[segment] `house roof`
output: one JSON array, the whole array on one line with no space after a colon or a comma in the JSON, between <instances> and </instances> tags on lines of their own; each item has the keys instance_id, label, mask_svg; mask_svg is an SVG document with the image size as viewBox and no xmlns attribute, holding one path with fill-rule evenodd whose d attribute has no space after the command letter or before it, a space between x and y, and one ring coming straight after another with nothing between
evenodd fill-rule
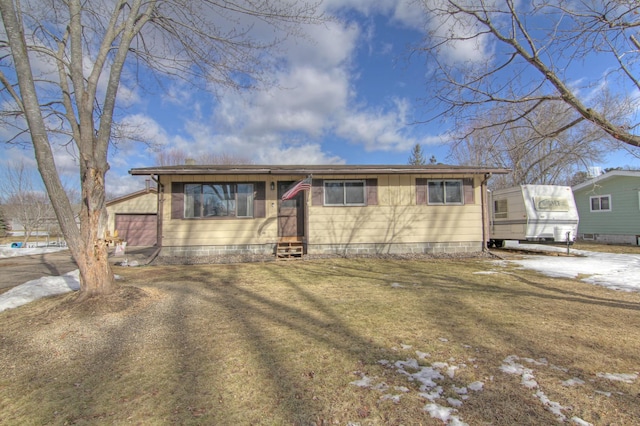
<instances>
[{"instance_id":1,"label":"house roof","mask_svg":"<svg viewBox=\"0 0 640 426\"><path fill-rule=\"evenodd\" d=\"M601 175L576 185L572 187L572 191L577 191L588 187L593 186L606 180L611 179L617 177L635 177L640 178L640 171L633 171L615 170Z\"/></svg>"},{"instance_id":2,"label":"house roof","mask_svg":"<svg viewBox=\"0 0 640 426\"><path fill-rule=\"evenodd\" d=\"M409 165L194 165L162 166L142 168L135 168L128 171L132 175L201 175L205 174L216 175L243 174L299 175L317 174L322 175L333 175L354 174L359 175L382 174L507 174L511 170L502 168L458 166L444 165L432 165L417 166Z\"/></svg>"},{"instance_id":3,"label":"house roof","mask_svg":"<svg viewBox=\"0 0 640 426\"><path fill-rule=\"evenodd\" d=\"M139 196L151 193L156 194L158 190L154 187L149 187L151 188L141 190L121 196L108 201L106 204L108 206L131 199L135 198Z\"/></svg>"}]
</instances>

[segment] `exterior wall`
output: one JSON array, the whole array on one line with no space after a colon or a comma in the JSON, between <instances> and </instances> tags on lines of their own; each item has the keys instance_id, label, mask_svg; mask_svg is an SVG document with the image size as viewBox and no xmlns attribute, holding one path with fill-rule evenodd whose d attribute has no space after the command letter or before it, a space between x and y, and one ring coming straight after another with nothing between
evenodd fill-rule
<instances>
[{"instance_id":1,"label":"exterior wall","mask_svg":"<svg viewBox=\"0 0 640 426\"><path fill-rule=\"evenodd\" d=\"M473 198L473 202L463 205L436 206L417 203L416 178L441 179L454 179L471 178L471 176L431 175L373 175L313 176L317 179L335 180L348 179L360 180L377 179L377 205L329 207L312 202L311 190L307 194L307 253L312 254L338 253L343 254L467 252L481 251L483 246L481 192L480 177L473 178ZM277 190L271 190L271 182L277 187L277 181L298 181L302 176L244 175L206 176L202 175L180 176L160 176L163 191L160 197L162 205L162 233L161 237L162 256L201 256L227 254L273 254L278 239L277 200ZM173 182L236 182L240 183L265 182L265 218L172 219L171 209L172 197L171 190Z\"/></svg>"},{"instance_id":2,"label":"exterior wall","mask_svg":"<svg viewBox=\"0 0 640 426\"><path fill-rule=\"evenodd\" d=\"M593 240L608 243L615 243L638 244L638 236L640 236L640 178L628 176L615 176L608 179L602 179L595 185L591 185L573 192L580 215L580 221L577 234L580 239ZM590 196L610 195L611 211L600 211L592 212L590 208Z\"/></svg>"},{"instance_id":3,"label":"exterior wall","mask_svg":"<svg viewBox=\"0 0 640 426\"><path fill-rule=\"evenodd\" d=\"M243 175L209 176L200 175L189 176L161 176L160 182L164 188L160 201L162 205L162 234L159 239L163 248L162 255L188 252L193 251L195 255L210 255L237 252L264 252L273 253L273 248L277 242L277 225L276 190L270 190L270 182L277 182L273 176ZM226 218L204 219L172 219L172 197L171 188L173 182L192 183L211 182L234 183L266 182L266 199L265 203L266 217L262 218ZM276 180L295 180L300 178L283 176Z\"/></svg>"},{"instance_id":4,"label":"exterior wall","mask_svg":"<svg viewBox=\"0 0 640 426\"><path fill-rule=\"evenodd\" d=\"M378 203L374 206L351 206L341 207L309 206L309 253L349 253L349 247L359 253L389 253L410 252L428 253L436 251L478 251L482 249L482 219L479 181L474 186L474 204L442 206L416 205L416 179L425 176L409 175L354 176L345 176L333 176L328 179L358 179L377 178ZM451 179L451 176L431 175L429 179Z\"/></svg>"},{"instance_id":5,"label":"exterior wall","mask_svg":"<svg viewBox=\"0 0 640 426\"><path fill-rule=\"evenodd\" d=\"M107 229L113 234L115 227L115 217L117 213L136 214L153 214L157 213L157 195L155 191L151 191L129 198L125 198L120 201L111 202L107 207L108 220L107 223Z\"/></svg>"}]
</instances>

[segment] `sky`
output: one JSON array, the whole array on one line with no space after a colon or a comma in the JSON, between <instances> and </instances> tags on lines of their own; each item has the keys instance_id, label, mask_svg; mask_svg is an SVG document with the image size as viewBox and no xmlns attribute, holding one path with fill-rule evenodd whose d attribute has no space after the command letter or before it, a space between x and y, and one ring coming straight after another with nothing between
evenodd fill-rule
<instances>
[{"instance_id":1,"label":"sky","mask_svg":"<svg viewBox=\"0 0 640 426\"><path fill-rule=\"evenodd\" d=\"M323 25L306 28L307 35L304 39L290 38L282 45L279 60L282 64L272 76L276 84L265 90L248 93L222 91L221 96L191 89L184 82L170 81L154 90L132 81L123 81L119 93L118 119L141 130L150 144L124 143L111 148L109 156L110 169L107 175L107 191L112 197L144 189L144 178L128 175L128 169L156 165L156 152L178 149L196 158L205 154L226 155L244 158L256 164L406 164L414 144L421 144L426 158L433 156L441 163L453 164L449 154L451 123L438 121L416 124L426 117L430 66L421 55L409 55L408 46L418 43L425 35L423 13L416 10L410 0L326 0L321 7L327 15L336 19ZM58 147L55 158L65 180L73 182L78 170L74 155L68 147ZM478 61L491 46L469 46L460 44L446 53L449 59ZM587 166L614 167L640 167L640 159L623 150L611 152L603 163ZM31 151L14 147L0 146L0 160L6 165L23 159L35 165ZM577 81L584 77L581 73L601 73L607 67L586 65L572 77Z\"/></svg>"},{"instance_id":2,"label":"sky","mask_svg":"<svg viewBox=\"0 0 640 426\"><path fill-rule=\"evenodd\" d=\"M462 426L468 424L457 413L457 409L484 389L486 380L493 381L492 377L470 383L457 383L452 390L457 397L445 397L442 381L446 376L453 380L460 369L475 368L476 358L458 360L454 359L442 360L433 359L430 354L410 345L402 344L391 349L395 354L407 354L407 359L394 361L383 359L377 362L418 385L418 395L425 400L424 410L426 414L448 426ZM524 268L538 271L546 275L580 279L586 285L598 285L618 291L640 291L640 283L637 279L640 273L640 255L615 254L576 250L570 249L576 256L547 256L543 254L526 256L521 259L489 261L489 269L476 271L480 274L501 274L506 266L512 262ZM592 424L572 414L572 408L551 400L543 387L536 379L537 371L549 369L567 373L562 385L566 387L579 387L596 377L576 377L568 374L569 367L550 364L545 358L536 360L513 354L501 361L495 360L497 369L520 380L522 392L534 395L546 409L554 415L560 423L568 422L575 425L588 426ZM20 284L0 295L0 312L18 307L40 298L79 290L79 271L75 270L61 276L49 276ZM403 386L391 387L379 379L360 373L360 378L349 384L379 393L381 399L396 402L415 391ZM606 382L620 382L633 383L640 378L639 371L612 372L603 371L595 374ZM32 255L61 248L12 248L0 245L0 258L25 255ZM566 251L566 248L542 245L522 244L509 240L507 247L544 251ZM595 390L604 397L611 397L614 387ZM401 283L392 283L391 288L402 289L405 285ZM446 344L450 343L448 336L439 336L439 340Z\"/></svg>"}]
</instances>

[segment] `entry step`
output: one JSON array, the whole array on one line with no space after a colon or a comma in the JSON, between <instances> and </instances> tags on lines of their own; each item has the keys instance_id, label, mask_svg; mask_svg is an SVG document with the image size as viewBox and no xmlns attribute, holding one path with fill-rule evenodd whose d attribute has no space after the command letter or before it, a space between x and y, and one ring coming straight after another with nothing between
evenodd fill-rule
<instances>
[{"instance_id":1,"label":"entry step","mask_svg":"<svg viewBox=\"0 0 640 426\"><path fill-rule=\"evenodd\" d=\"M276 256L277 260L299 259L303 257L304 251L304 246L302 242L296 241L282 241L277 243L276 252Z\"/></svg>"}]
</instances>

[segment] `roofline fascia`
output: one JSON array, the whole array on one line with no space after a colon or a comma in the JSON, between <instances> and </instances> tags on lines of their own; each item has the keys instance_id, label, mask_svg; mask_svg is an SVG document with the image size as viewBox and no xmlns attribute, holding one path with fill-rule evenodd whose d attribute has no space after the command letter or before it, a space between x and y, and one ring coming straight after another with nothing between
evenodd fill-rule
<instances>
[{"instance_id":1,"label":"roofline fascia","mask_svg":"<svg viewBox=\"0 0 640 426\"><path fill-rule=\"evenodd\" d=\"M596 184L599 182L610 179L610 178L623 176L630 177L640 177L640 171L636 171L626 170L628 171L620 170L615 170L606 173L576 185L572 187L572 191L578 191L588 187Z\"/></svg>"},{"instance_id":2,"label":"roofline fascia","mask_svg":"<svg viewBox=\"0 0 640 426\"><path fill-rule=\"evenodd\" d=\"M191 167L169 168L139 168L128 170L131 175L228 175L244 174L259 175L304 175L315 174L320 175L369 174L472 174L476 175L491 174L509 174L511 169L495 168L444 167L430 167L420 168L385 166L377 167L373 166L349 167L310 167L278 167L270 168L266 167L250 168L209 168L205 167L195 168Z\"/></svg>"}]
</instances>

